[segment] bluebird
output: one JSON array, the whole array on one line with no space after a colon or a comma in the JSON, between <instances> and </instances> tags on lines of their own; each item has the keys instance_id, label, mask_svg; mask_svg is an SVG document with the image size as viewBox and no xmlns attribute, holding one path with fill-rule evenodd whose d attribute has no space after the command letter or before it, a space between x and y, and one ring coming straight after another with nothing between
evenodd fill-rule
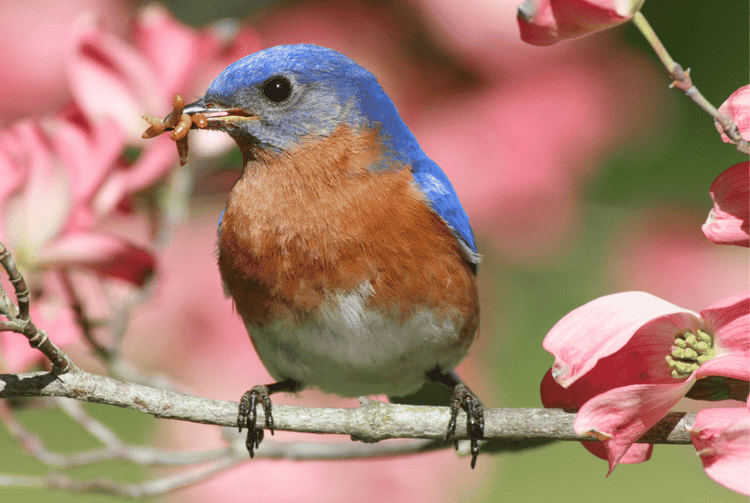
<instances>
[{"instance_id":1,"label":"bluebird","mask_svg":"<svg viewBox=\"0 0 750 503\"><path fill-rule=\"evenodd\" d=\"M373 75L347 57L329 48L302 44L274 47L252 54L228 66L210 85L204 97L186 106L183 113L205 115L208 129L222 131L233 137L241 152L245 168L230 193L218 227L218 263L225 290L232 298L259 356L275 383L253 387L240 400L238 427L248 427L247 446L251 457L263 438L264 428L256 425L256 405L265 408L265 427L274 433L270 394L297 391L310 386L346 397L386 394L398 401L418 394L424 383L440 383L450 390L451 415L445 439L454 436L459 409L465 410L474 468L484 429L483 405L452 370L466 354L478 330L479 312L476 271L479 259L471 226L452 185L440 167L426 155Z\"/></svg>"}]
</instances>

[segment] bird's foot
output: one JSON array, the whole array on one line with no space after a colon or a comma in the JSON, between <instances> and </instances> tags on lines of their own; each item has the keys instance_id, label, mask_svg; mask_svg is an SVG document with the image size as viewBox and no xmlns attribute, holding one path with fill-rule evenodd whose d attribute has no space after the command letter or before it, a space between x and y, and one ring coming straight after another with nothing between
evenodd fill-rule
<instances>
[{"instance_id":1,"label":"bird's foot","mask_svg":"<svg viewBox=\"0 0 750 503\"><path fill-rule=\"evenodd\" d=\"M459 383L454 388L450 405L451 411L451 417L448 426L446 436L446 441L456 434L455 433L459 410L462 409L466 412L467 418L467 434L471 443L471 464L472 470L475 466L479 450L479 441L484 439L484 413L482 404L473 392L463 383ZM459 442L455 441L456 449Z\"/></svg>"},{"instance_id":2,"label":"bird's foot","mask_svg":"<svg viewBox=\"0 0 750 503\"><path fill-rule=\"evenodd\" d=\"M256 408L259 403L262 404L265 418L265 427L269 429L272 436L274 432L274 424L272 414L272 405L268 386L262 385L258 385L247 391L242 397L240 401L238 417L238 425L240 433L244 427L247 427L246 447L247 447L250 457L254 457L254 450L258 448L264 437L264 427L258 428L256 424L257 418L257 413Z\"/></svg>"}]
</instances>

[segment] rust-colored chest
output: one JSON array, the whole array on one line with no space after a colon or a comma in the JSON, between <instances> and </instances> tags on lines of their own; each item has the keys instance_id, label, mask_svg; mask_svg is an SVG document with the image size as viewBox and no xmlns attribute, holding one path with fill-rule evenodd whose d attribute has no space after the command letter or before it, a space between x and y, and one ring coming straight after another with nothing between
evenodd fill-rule
<instances>
[{"instance_id":1,"label":"rust-colored chest","mask_svg":"<svg viewBox=\"0 0 750 503\"><path fill-rule=\"evenodd\" d=\"M257 158L247 163L244 173L231 192L220 230L219 241L219 265L222 278L246 325L260 325L279 320L300 320L311 315L333 295L351 293L367 281L375 292L368 301L371 308L403 317L422 307L441 310L445 315L466 321L477 318L478 306L475 279L470 269L461 257L457 243L447 226L431 209L415 186L409 168L380 171L369 170L380 154L375 143L344 130L313 146L302 147L293 154Z\"/></svg>"}]
</instances>

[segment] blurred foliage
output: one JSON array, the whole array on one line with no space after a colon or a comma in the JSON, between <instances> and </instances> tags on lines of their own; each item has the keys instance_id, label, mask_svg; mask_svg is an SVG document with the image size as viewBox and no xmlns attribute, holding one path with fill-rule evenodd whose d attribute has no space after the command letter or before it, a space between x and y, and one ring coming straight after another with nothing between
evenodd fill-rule
<instances>
[{"instance_id":1,"label":"blurred foliage","mask_svg":"<svg viewBox=\"0 0 750 503\"><path fill-rule=\"evenodd\" d=\"M707 188L720 172L743 159L742 155L730 146L717 142L712 119L679 92L674 91L675 116L669 119L669 131L650 131L648 135L659 135L657 142L650 138L642 139L635 138L618 152L613 152L608 163L599 172L599 179L590 187L589 195L592 200L603 201L629 206L638 206L651 203L672 202L704 211L708 195ZM749 3L743 0L727 0L719 5L713 2L682 2L671 0L662 2L646 2L643 9L644 14L674 59L686 69L690 68L693 82L713 105L718 107L737 89L748 84L750 59L748 55ZM631 24L620 29L626 43L652 56L652 51L639 31ZM664 76L664 86L668 85L670 80L654 55L651 59Z\"/></svg>"},{"instance_id":2,"label":"blurred foliage","mask_svg":"<svg viewBox=\"0 0 750 503\"><path fill-rule=\"evenodd\" d=\"M100 448L102 444L85 431L74 421L59 409L42 409L32 406L27 409L21 406L16 414L17 419L27 428L39 437L46 448L53 452L70 454ZM96 404L84 404L86 411L116 432L124 442L135 444L151 444L150 432L155 422L153 418L142 413ZM89 480L101 477L125 483L137 483L146 479L148 472L145 468L126 461L108 461L81 467L55 470L61 474L82 480ZM36 489L2 488L0 500L6 502L24 501L29 503L54 501L58 503L110 503L129 500L123 498L99 494L79 494L55 490ZM47 476L50 472L49 468L24 452L3 427L0 431L0 473L15 473L30 476Z\"/></svg>"}]
</instances>

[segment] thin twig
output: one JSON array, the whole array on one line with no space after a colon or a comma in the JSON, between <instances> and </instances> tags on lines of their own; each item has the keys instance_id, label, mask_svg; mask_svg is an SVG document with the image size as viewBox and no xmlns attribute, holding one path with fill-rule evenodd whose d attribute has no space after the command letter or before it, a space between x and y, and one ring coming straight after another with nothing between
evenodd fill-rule
<instances>
[{"instance_id":1,"label":"thin twig","mask_svg":"<svg viewBox=\"0 0 750 503\"><path fill-rule=\"evenodd\" d=\"M18 269L10 252L1 242L0 245L0 263L8 274L10 281L14 287L19 310L18 317L24 320L29 320L30 316L30 293L23 277Z\"/></svg>"},{"instance_id":2,"label":"thin twig","mask_svg":"<svg viewBox=\"0 0 750 503\"><path fill-rule=\"evenodd\" d=\"M7 273L11 282L14 286L18 310L17 314L11 311L0 313L8 319L0 328L4 331L10 331L22 334L29 339L29 344L40 351L50 360L56 373L62 374L76 368L68 356L50 341L45 331L36 327L30 318L30 294L23 277L18 269L12 256L5 246L0 242L0 263Z\"/></svg>"},{"instance_id":3,"label":"thin twig","mask_svg":"<svg viewBox=\"0 0 750 503\"><path fill-rule=\"evenodd\" d=\"M113 351L105 345L99 342L94 333L94 325L86 312L83 302L78 294L68 271L61 271L61 282L68 298L69 304L75 315L76 321L82 332L84 338L91 347L94 354L106 362L110 361L114 356Z\"/></svg>"},{"instance_id":4,"label":"thin twig","mask_svg":"<svg viewBox=\"0 0 750 503\"><path fill-rule=\"evenodd\" d=\"M707 100L692 82L690 75L690 69L684 70L682 66L672 58L642 13L638 10L633 17L633 22L649 43L670 75L674 80L670 86L681 90L694 102L711 116L723 129L726 134L736 146L737 150L745 154L750 154L750 146L747 141L743 139L736 124L731 119L722 113Z\"/></svg>"},{"instance_id":5,"label":"thin twig","mask_svg":"<svg viewBox=\"0 0 750 503\"><path fill-rule=\"evenodd\" d=\"M15 487L44 487L52 489L63 489L78 493L101 493L133 498L144 498L158 496L202 482L217 474L241 463L246 461L237 457L228 457L210 465L173 475L158 478L139 483L133 483L129 484L107 478L77 479L60 473L54 472L44 476L0 475L0 486Z\"/></svg>"}]
</instances>

